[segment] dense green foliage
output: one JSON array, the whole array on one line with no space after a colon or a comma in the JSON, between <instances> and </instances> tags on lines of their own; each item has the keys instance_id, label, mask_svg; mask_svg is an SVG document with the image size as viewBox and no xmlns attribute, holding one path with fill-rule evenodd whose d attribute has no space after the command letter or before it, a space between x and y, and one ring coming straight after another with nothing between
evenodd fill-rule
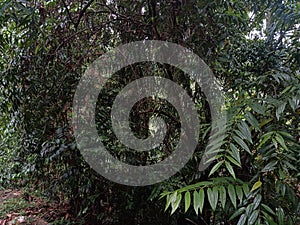
<instances>
[{"instance_id":1,"label":"dense green foliage","mask_svg":"<svg viewBox=\"0 0 300 225\"><path fill-rule=\"evenodd\" d=\"M263 0L249 1L229 0L203 1L193 0L189 1L121 0L101 1L41 0L37 1L3 0L0 4L0 114L0 186L34 185L58 201L69 200L74 214L86 224L188 224L250 224L291 225L299 223L300 151L300 4L296 1L267 1ZM142 138L149 136L147 122L151 116L161 115L169 125L167 140L155 151L136 154L121 146L114 135L108 118L114 97L127 84L134 79L154 73L175 81L183 87L196 103L201 123L200 141L192 159L177 175L161 183L146 187L128 187L112 183L94 172L82 158L76 146L69 121L72 113L72 101L76 86L87 66L110 49L124 43L147 39L165 40L179 44L190 49L205 61L219 80L226 95L226 110L228 117L225 140L214 139L214 143L207 143L211 120L208 104L202 91L197 85L192 92L193 85L182 72L170 66L142 63L123 69L113 76L102 92L97 105L97 124L100 137L113 155L123 161L135 165L158 162L169 155L177 141L180 123L178 116L172 107L164 101L141 101L132 111L132 127L137 136ZM197 170L206 145L219 146L212 164L205 172Z\"/></svg>"}]
</instances>

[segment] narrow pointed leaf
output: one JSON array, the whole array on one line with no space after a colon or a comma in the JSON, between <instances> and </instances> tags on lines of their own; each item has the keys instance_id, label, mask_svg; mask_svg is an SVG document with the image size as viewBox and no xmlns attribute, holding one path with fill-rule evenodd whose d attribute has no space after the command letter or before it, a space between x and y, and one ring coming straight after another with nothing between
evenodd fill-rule
<instances>
[{"instance_id":1,"label":"narrow pointed leaf","mask_svg":"<svg viewBox=\"0 0 300 225\"><path fill-rule=\"evenodd\" d=\"M220 186L219 190L220 200L223 210L224 209L226 204L226 190L224 186Z\"/></svg>"},{"instance_id":2,"label":"narrow pointed leaf","mask_svg":"<svg viewBox=\"0 0 300 225\"><path fill-rule=\"evenodd\" d=\"M200 203L201 203L200 200L198 192L195 190L193 193L193 205L195 213L198 215Z\"/></svg>"},{"instance_id":3,"label":"narrow pointed leaf","mask_svg":"<svg viewBox=\"0 0 300 225\"><path fill-rule=\"evenodd\" d=\"M225 161L225 165L227 169L234 179L236 179L235 173L232 167L229 162Z\"/></svg>"},{"instance_id":4,"label":"narrow pointed leaf","mask_svg":"<svg viewBox=\"0 0 300 225\"><path fill-rule=\"evenodd\" d=\"M204 204L205 194L203 189L200 189L199 192L200 206L199 204L200 213L202 213Z\"/></svg>"},{"instance_id":5,"label":"narrow pointed leaf","mask_svg":"<svg viewBox=\"0 0 300 225\"><path fill-rule=\"evenodd\" d=\"M277 213L277 214L279 225L284 225L284 212L282 208L280 207L279 206Z\"/></svg>"},{"instance_id":6,"label":"narrow pointed leaf","mask_svg":"<svg viewBox=\"0 0 300 225\"><path fill-rule=\"evenodd\" d=\"M282 147L286 150L288 150L288 149L283 138L280 134L277 133L275 136L275 138Z\"/></svg>"},{"instance_id":7,"label":"narrow pointed leaf","mask_svg":"<svg viewBox=\"0 0 300 225\"><path fill-rule=\"evenodd\" d=\"M244 183L242 187L244 192L245 196L249 196L248 195L250 191L248 184Z\"/></svg>"},{"instance_id":8,"label":"narrow pointed leaf","mask_svg":"<svg viewBox=\"0 0 300 225\"><path fill-rule=\"evenodd\" d=\"M236 194L240 202L240 204L243 200L243 191L241 186L236 186Z\"/></svg>"},{"instance_id":9,"label":"narrow pointed leaf","mask_svg":"<svg viewBox=\"0 0 300 225\"><path fill-rule=\"evenodd\" d=\"M258 131L260 130L258 121L257 120L250 112L246 112L246 116L245 116L247 121Z\"/></svg>"},{"instance_id":10,"label":"narrow pointed leaf","mask_svg":"<svg viewBox=\"0 0 300 225\"><path fill-rule=\"evenodd\" d=\"M176 210L178 208L182 198L182 195L180 194L178 194L176 200L173 202L171 204L172 209L171 214L172 215Z\"/></svg>"},{"instance_id":11,"label":"narrow pointed leaf","mask_svg":"<svg viewBox=\"0 0 300 225\"><path fill-rule=\"evenodd\" d=\"M245 207L241 207L243 208L240 208L234 212L230 218L228 219L231 220L232 220L243 213L244 211L245 213Z\"/></svg>"},{"instance_id":12,"label":"narrow pointed leaf","mask_svg":"<svg viewBox=\"0 0 300 225\"><path fill-rule=\"evenodd\" d=\"M236 195L234 186L231 184L229 184L228 189L228 193L231 201L234 207L236 208Z\"/></svg>"},{"instance_id":13,"label":"narrow pointed leaf","mask_svg":"<svg viewBox=\"0 0 300 225\"><path fill-rule=\"evenodd\" d=\"M186 213L189 208L191 203L191 198L190 193L188 190L185 194L185 211Z\"/></svg>"},{"instance_id":14,"label":"narrow pointed leaf","mask_svg":"<svg viewBox=\"0 0 300 225\"><path fill-rule=\"evenodd\" d=\"M274 170L276 165L277 165L278 161L272 161L266 165L262 170L262 172L265 172Z\"/></svg>"},{"instance_id":15,"label":"narrow pointed leaf","mask_svg":"<svg viewBox=\"0 0 300 225\"><path fill-rule=\"evenodd\" d=\"M213 189L209 188L208 187L207 192L208 200L214 212L216 209L216 208L218 200L218 191L216 187L213 187Z\"/></svg>"},{"instance_id":16,"label":"narrow pointed leaf","mask_svg":"<svg viewBox=\"0 0 300 225\"><path fill-rule=\"evenodd\" d=\"M249 148L245 142L240 138L237 136L233 136L233 138L236 142L238 144L246 151L250 154L252 154Z\"/></svg>"},{"instance_id":17,"label":"narrow pointed leaf","mask_svg":"<svg viewBox=\"0 0 300 225\"><path fill-rule=\"evenodd\" d=\"M248 222L249 225L251 225L255 224L255 223L257 220L259 215L259 211L258 210L254 210L256 211L253 211L249 217Z\"/></svg>"},{"instance_id":18,"label":"narrow pointed leaf","mask_svg":"<svg viewBox=\"0 0 300 225\"><path fill-rule=\"evenodd\" d=\"M218 162L215 166L214 164L214 166L211 170L209 174L209 176L210 176L218 170L219 168L223 163L223 161Z\"/></svg>"},{"instance_id":19,"label":"narrow pointed leaf","mask_svg":"<svg viewBox=\"0 0 300 225\"><path fill-rule=\"evenodd\" d=\"M260 205L262 198L262 197L259 193L254 199L253 201L254 205L254 206L253 210L258 209L256 208Z\"/></svg>"},{"instance_id":20,"label":"narrow pointed leaf","mask_svg":"<svg viewBox=\"0 0 300 225\"><path fill-rule=\"evenodd\" d=\"M262 183L261 181L257 181L253 186L254 187L252 187L250 192L252 192L260 187L261 187Z\"/></svg>"},{"instance_id":21,"label":"narrow pointed leaf","mask_svg":"<svg viewBox=\"0 0 300 225\"><path fill-rule=\"evenodd\" d=\"M234 159L230 156L226 155L226 157L230 162L239 167L241 167L241 164Z\"/></svg>"},{"instance_id":22,"label":"narrow pointed leaf","mask_svg":"<svg viewBox=\"0 0 300 225\"><path fill-rule=\"evenodd\" d=\"M262 207L268 212L273 215L275 215L275 212L268 206L264 204L261 204Z\"/></svg>"},{"instance_id":23,"label":"narrow pointed leaf","mask_svg":"<svg viewBox=\"0 0 300 225\"><path fill-rule=\"evenodd\" d=\"M238 148L234 145L235 144L230 143L230 149L233 151L230 151L231 156L240 164L241 164L240 155Z\"/></svg>"},{"instance_id":24,"label":"narrow pointed leaf","mask_svg":"<svg viewBox=\"0 0 300 225\"><path fill-rule=\"evenodd\" d=\"M244 214L242 214L237 224L238 225L245 225L247 218L248 217Z\"/></svg>"}]
</instances>

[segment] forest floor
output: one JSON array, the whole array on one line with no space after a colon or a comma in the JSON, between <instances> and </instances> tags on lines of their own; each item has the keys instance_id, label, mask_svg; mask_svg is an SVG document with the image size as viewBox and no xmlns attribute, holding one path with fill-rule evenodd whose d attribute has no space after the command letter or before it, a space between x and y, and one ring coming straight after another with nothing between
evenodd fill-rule
<instances>
[{"instance_id":1,"label":"forest floor","mask_svg":"<svg viewBox=\"0 0 300 225\"><path fill-rule=\"evenodd\" d=\"M13 225L17 224L26 225L36 225L59 224L65 224L64 221L68 220L70 216L68 213L69 209L67 202L63 204L59 204L50 201L45 198L40 196L38 192L32 191L11 190L0 190L0 225Z\"/></svg>"}]
</instances>

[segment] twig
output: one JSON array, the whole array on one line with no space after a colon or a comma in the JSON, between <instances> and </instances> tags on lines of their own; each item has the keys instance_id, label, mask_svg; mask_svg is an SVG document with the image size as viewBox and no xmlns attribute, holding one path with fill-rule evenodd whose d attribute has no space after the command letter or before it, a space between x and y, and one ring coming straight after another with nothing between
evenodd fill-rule
<instances>
[{"instance_id":1,"label":"twig","mask_svg":"<svg viewBox=\"0 0 300 225\"><path fill-rule=\"evenodd\" d=\"M75 26L76 30L85 12L88 8L94 1L95 0L92 0L88 2L85 6L80 13L78 17L78 19L74 26Z\"/></svg>"},{"instance_id":2,"label":"twig","mask_svg":"<svg viewBox=\"0 0 300 225\"><path fill-rule=\"evenodd\" d=\"M65 9L66 7L67 14L73 24L75 25L75 23L72 17L67 5L65 1L63 0L61 1L63 2Z\"/></svg>"}]
</instances>

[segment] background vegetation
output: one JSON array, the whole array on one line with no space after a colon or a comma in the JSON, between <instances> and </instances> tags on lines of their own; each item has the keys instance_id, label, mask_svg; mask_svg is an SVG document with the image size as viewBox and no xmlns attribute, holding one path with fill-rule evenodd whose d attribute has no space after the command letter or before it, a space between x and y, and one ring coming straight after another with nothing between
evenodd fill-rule
<instances>
[{"instance_id":1,"label":"background vegetation","mask_svg":"<svg viewBox=\"0 0 300 225\"><path fill-rule=\"evenodd\" d=\"M1 0L0 5L0 113L0 185L4 188L33 188L57 203L69 202L71 218L62 219L60 223L89 224L249 224L290 225L299 224L300 169L300 44L300 3L295 0L282 1L260 0L241 1L237 0L216 0L212 1L184 0L165 1L153 0L89 0L42 0L36 1L14 0ZM207 142L211 120L208 104L200 88L196 86L192 92L192 84L182 72L167 65L138 64L119 72L110 80L102 94L97 109L97 122L100 137L113 155L128 163L138 165L158 162L171 153L178 136L179 118L173 108L164 101L141 101L132 112L132 127L138 137L148 136L147 120L152 116L161 115L169 123L167 139L156 151L138 155L131 152L119 145L112 131L108 118L112 100L119 90L131 81L153 71L158 75L175 81L183 87L194 100L198 110L201 123L201 137L193 157L184 169L170 179L155 185L144 187L128 187L113 183L98 175L85 163L76 147L69 122L73 96L79 80L88 65L104 53L120 44L145 39L165 40L179 44L190 49L204 60L221 83L226 96L226 108L229 120L224 141L212 143L220 146L211 166L206 171L198 172L198 166Z\"/></svg>"}]
</instances>

